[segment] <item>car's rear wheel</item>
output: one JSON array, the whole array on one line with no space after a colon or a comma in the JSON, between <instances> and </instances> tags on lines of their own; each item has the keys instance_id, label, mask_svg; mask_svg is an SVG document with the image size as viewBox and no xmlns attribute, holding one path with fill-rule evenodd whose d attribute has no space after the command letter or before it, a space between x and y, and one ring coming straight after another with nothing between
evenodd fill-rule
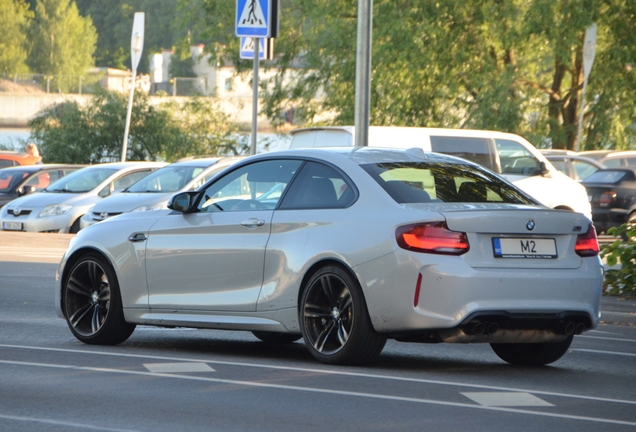
<instances>
[{"instance_id":1,"label":"car's rear wheel","mask_svg":"<svg viewBox=\"0 0 636 432\"><path fill-rule=\"evenodd\" d=\"M525 344L503 343L490 343L493 350L502 360L515 365L537 366L550 364L560 359L568 350L572 342L574 335L570 335L567 339L556 343L537 343Z\"/></svg>"},{"instance_id":2,"label":"car's rear wheel","mask_svg":"<svg viewBox=\"0 0 636 432\"><path fill-rule=\"evenodd\" d=\"M339 364L356 365L366 363L376 358L383 349L387 338L375 332L372 326L361 289L357 281L339 266L329 265L321 268L312 275L304 286L299 312L301 329L305 343L313 356L322 362L329 364Z\"/></svg>"},{"instance_id":3,"label":"car's rear wheel","mask_svg":"<svg viewBox=\"0 0 636 432\"><path fill-rule=\"evenodd\" d=\"M287 344L292 343L302 338L302 336L295 334L283 333L260 331L253 331L252 334L260 340L267 343L278 344Z\"/></svg>"},{"instance_id":4,"label":"car's rear wheel","mask_svg":"<svg viewBox=\"0 0 636 432\"><path fill-rule=\"evenodd\" d=\"M112 345L121 343L128 339L133 332L136 326L126 322L124 318L120 293L115 273L110 264L99 254L92 252L86 254L74 263L64 283L63 290L63 308L67 323L74 336L81 341L89 344Z\"/></svg>"}]
</instances>

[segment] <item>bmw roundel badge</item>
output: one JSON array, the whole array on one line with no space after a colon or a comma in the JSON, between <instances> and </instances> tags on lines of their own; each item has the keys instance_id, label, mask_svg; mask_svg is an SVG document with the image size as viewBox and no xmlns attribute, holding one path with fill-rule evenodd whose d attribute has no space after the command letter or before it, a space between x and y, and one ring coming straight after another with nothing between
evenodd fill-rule
<instances>
[{"instance_id":1,"label":"bmw roundel badge","mask_svg":"<svg viewBox=\"0 0 636 432\"><path fill-rule=\"evenodd\" d=\"M535 227L535 223L532 219L527 222L526 227L529 231L532 231Z\"/></svg>"}]
</instances>

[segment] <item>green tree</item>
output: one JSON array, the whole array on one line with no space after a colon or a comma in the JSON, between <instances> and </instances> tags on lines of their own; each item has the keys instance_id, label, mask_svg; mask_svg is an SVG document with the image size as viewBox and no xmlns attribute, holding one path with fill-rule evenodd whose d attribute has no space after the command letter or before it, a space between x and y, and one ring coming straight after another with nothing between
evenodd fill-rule
<instances>
[{"instance_id":1,"label":"green tree","mask_svg":"<svg viewBox=\"0 0 636 432\"><path fill-rule=\"evenodd\" d=\"M194 72L193 68L195 63L192 54L191 47L191 40L190 36L185 38L181 39L174 49L174 53L171 58L169 69L169 73L171 77L194 77L198 76Z\"/></svg>"},{"instance_id":2,"label":"green tree","mask_svg":"<svg viewBox=\"0 0 636 432\"><path fill-rule=\"evenodd\" d=\"M162 103L151 103L147 95L139 94L134 97L129 136L127 160L162 160L173 161L181 157L198 154L240 155L246 151L246 138L238 133L238 127L220 109L214 100L202 98L191 99L182 106L168 98ZM88 164L120 160L128 99L124 94L103 91L98 93L84 107L73 100L54 105L44 110L29 123L32 140L37 144L44 159L49 162Z\"/></svg>"},{"instance_id":3,"label":"green tree","mask_svg":"<svg viewBox=\"0 0 636 432\"><path fill-rule=\"evenodd\" d=\"M187 35L187 28L183 29L177 24L182 21L175 1L155 0L110 0L106 1L84 0L77 0L77 4L82 15L91 17L99 35L97 43L96 62L98 66L122 69L131 68L130 51L130 44L134 12L145 12L144 52L137 70L141 73L147 73L149 69L149 54L172 48L179 40Z\"/></svg>"},{"instance_id":4,"label":"green tree","mask_svg":"<svg viewBox=\"0 0 636 432\"><path fill-rule=\"evenodd\" d=\"M5 75L10 74L16 74L28 72L28 68L26 61L28 55L26 30L33 15L29 10L28 5L24 0L0 0L0 28L3 30L0 33L0 73Z\"/></svg>"},{"instance_id":5,"label":"green tree","mask_svg":"<svg viewBox=\"0 0 636 432\"><path fill-rule=\"evenodd\" d=\"M537 145L551 143L554 148L572 148L575 143L582 88L582 48L586 27L595 22L599 27L596 59L586 94L583 148L624 148L636 145L636 129L632 126L636 113L636 71L630 72L628 64L636 64L636 46L632 42L633 24L636 20L636 2L629 0L444 0L374 0L371 123L378 125L428 126L495 129L524 135ZM277 76L269 82L263 82L264 112L275 123L281 121L282 113L291 105L304 114L308 123L316 122L326 114L331 124L352 124L354 118L356 33L357 29L357 4L346 0L298 0L293 2L282 2L280 33L275 45ZM234 37L235 3L212 0L183 1L179 4L186 11L193 27L205 29L201 34L209 43L206 48L216 61L230 61L236 64L240 73L250 73L251 62L238 60L238 38ZM291 72L297 78L290 80L284 77Z\"/></svg>"},{"instance_id":6,"label":"green tree","mask_svg":"<svg viewBox=\"0 0 636 432\"><path fill-rule=\"evenodd\" d=\"M30 31L32 47L28 62L32 70L36 72L55 76L58 81L53 83L59 88L65 91L77 84L77 76L84 75L87 70L93 66L93 55L97 38L97 34L90 18L81 17L74 1L66 0L38 0L35 11L35 17Z\"/></svg>"}]
</instances>

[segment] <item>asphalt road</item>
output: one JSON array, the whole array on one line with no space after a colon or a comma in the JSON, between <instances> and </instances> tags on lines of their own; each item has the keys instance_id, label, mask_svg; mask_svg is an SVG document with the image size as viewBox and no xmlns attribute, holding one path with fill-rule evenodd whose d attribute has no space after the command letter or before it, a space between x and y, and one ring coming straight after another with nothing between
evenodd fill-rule
<instances>
[{"instance_id":1,"label":"asphalt road","mask_svg":"<svg viewBox=\"0 0 636 432\"><path fill-rule=\"evenodd\" d=\"M88 346L77 341L53 310L53 285L57 263L71 236L0 233L0 431L315 431L469 430L474 431L636 431L636 327L630 325L631 303L617 302L616 313L627 322L601 324L597 329L576 337L569 352L554 365L538 368L513 367L499 360L487 345L426 345L389 342L378 361L365 367L332 367L314 361L301 342L285 346L269 346L248 333L139 327L127 342L115 347Z\"/></svg>"}]
</instances>

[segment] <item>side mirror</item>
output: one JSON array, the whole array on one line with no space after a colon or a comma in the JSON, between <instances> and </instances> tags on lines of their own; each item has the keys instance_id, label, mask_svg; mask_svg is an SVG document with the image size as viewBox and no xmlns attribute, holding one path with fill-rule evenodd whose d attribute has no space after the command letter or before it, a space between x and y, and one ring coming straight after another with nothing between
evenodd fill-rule
<instances>
[{"instance_id":1,"label":"side mirror","mask_svg":"<svg viewBox=\"0 0 636 432\"><path fill-rule=\"evenodd\" d=\"M17 192L20 197L21 196L27 195L35 192L36 190L35 186L22 186L17 189Z\"/></svg>"},{"instance_id":2,"label":"side mirror","mask_svg":"<svg viewBox=\"0 0 636 432\"><path fill-rule=\"evenodd\" d=\"M546 162L541 161L539 165L540 174L541 176L545 176L550 174L550 172L545 163Z\"/></svg>"},{"instance_id":3,"label":"side mirror","mask_svg":"<svg viewBox=\"0 0 636 432\"><path fill-rule=\"evenodd\" d=\"M168 202L167 206L169 209L177 211L185 214L191 212L191 206L193 202L193 197L197 194L190 192L182 192L171 197Z\"/></svg>"}]
</instances>

